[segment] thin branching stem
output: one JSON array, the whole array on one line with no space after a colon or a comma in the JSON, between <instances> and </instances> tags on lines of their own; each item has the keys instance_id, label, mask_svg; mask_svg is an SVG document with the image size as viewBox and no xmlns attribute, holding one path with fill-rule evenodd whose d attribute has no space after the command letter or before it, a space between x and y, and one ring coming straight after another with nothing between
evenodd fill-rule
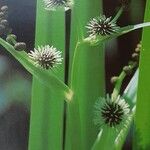
<instances>
[{"instance_id":1,"label":"thin branching stem","mask_svg":"<svg viewBox=\"0 0 150 150\"><path fill-rule=\"evenodd\" d=\"M122 6L117 13L111 22L116 22L122 14L124 9L124 7Z\"/></svg>"},{"instance_id":2,"label":"thin branching stem","mask_svg":"<svg viewBox=\"0 0 150 150\"><path fill-rule=\"evenodd\" d=\"M125 71L123 70L120 74L115 85L112 95L112 100L116 100L119 94L121 89L122 83L126 76L127 75ZM131 70L135 68L136 66L136 62L131 65L129 65L129 66Z\"/></svg>"}]
</instances>

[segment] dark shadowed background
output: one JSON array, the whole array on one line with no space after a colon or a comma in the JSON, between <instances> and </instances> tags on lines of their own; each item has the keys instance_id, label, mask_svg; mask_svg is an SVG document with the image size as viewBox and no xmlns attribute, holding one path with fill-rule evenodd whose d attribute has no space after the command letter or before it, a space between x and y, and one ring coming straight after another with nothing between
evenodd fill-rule
<instances>
[{"instance_id":1,"label":"dark shadowed background","mask_svg":"<svg viewBox=\"0 0 150 150\"><path fill-rule=\"evenodd\" d=\"M28 138L29 125L30 107L31 85L31 75L23 69L21 65L9 54L0 46L0 150L27 150ZM35 23L36 11L36 0L0 0L0 6L4 5L8 5L9 9L9 19L10 25L13 29L13 33L17 35L18 41L23 41L27 43L27 47L28 51L34 48ZM141 30L138 30L123 36L118 39L113 40L108 42L106 48L106 79L107 91L111 92L113 87L110 83L110 78L114 75L118 75L124 65L126 65L129 60L134 49L141 38ZM132 0L130 6L127 11L126 10L119 20L119 25L124 26L130 24L134 24L142 22L143 18L143 14L145 5L145 0ZM104 0L104 11L107 16L113 16L118 8L118 0ZM130 135L124 148L125 149L131 149L131 146ZM127 77L124 87L126 86L129 81L131 77Z\"/></svg>"}]
</instances>

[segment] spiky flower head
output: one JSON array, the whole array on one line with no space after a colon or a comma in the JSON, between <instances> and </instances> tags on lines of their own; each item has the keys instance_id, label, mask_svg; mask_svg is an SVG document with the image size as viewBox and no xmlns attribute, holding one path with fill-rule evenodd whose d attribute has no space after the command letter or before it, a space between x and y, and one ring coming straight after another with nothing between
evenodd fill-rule
<instances>
[{"instance_id":1,"label":"spiky flower head","mask_svg":"<svg viewBox=\"0 0 150 150\"><path fill-rule=\"evenodd\" d=\"M48 45L44 45L46 46L42 46L40 47L39 45L37 49L34 49L34 51L30 51L29 56L35 63L35 65L40 66L45 69L50 69L54 67L58 64L61 64L63 58L61 56L61 52L57 50L57 49L52 46L51 47Z\"/></svg>"},{"instance_id":2,"label":"spiky flower head","mask_svg":"<svg viewBox=\"0 0 150 150\"><path fill-rule=\"evenodd\" d=\"M129 116L130 111L129 106L125 101L124 99L119 96L118 96L116 100L112 100L112 99L108 94L106 98L104 98L100 97L96 102L94 106L95 110L94 111L94 123L100 127L106 125L108 127L118 129L120 127L125 126Z\"/></svg>"},{"instance_id":3,"label":"spiky flower head","mask_svg":"<svg viewBox=\"0 0 150 150\"><path fill-rule=\"evenodd\" d=\"M89 32L90 36L100 36L98 35L104 36L109 35L118 31L119 27L120 26L117 26L116 22L112 21L112 18L111 17L107 18L106 17L105 15L101 15L100 17L97 17L90 20L86 27L88 30L88 34Z\"/></svg>"},{"instance_id":4,"label":"spiky flower head","mask_svg":"<svg viewBox=\"0 0 150 150\"><path fill-rule=\"evenodd\" d=\"M70 8L72 5L73 4L72 0L43 0L45 5L45 9L50 10L54 10L59 7L64 7L66 9Z\"/></svg>"}]
</instances>

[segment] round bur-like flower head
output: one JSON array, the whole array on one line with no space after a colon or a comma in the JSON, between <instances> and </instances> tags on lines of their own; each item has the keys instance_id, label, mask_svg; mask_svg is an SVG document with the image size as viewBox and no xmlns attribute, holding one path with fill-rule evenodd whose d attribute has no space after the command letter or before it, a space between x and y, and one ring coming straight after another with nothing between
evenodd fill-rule
<instances>
[{"instance_id":1,"label":"round bur-like flower head","mask_svg":"<svg viewBox=\"0 0 150 150\"><path fill-rule=\"evenodd\" d=\"M63 7L68 8L72 5L72 1L70 0L43 0L45 5L45 9L50 10L54 9L58 7Z\"/></svg>"},{"instance_id":2,"label":"round bur-like flower head","mask_svg":"<svg viewBox=\"0 0 150 150\"><path fill-rule=\"evenodd\" d=\"M56 51L58 50L52 46L51 47L48 45L44 46L42 46L40 47L39 45L38 49L34 49L34 51L32 51L29 53L29 57L34 61L36 65L40 66L45 69L50 69L54 67L58 64L61 64L62 60L61 53L60 51Z\"/></svg>"},{"instance_id":3,"label":"round bur-like flower head","mask_svg":"<svg viewBox=\"0 0 150 150\"><path fill-rule=\"evenodd\" d=\"M118 31L119 27L120 26L117 26L116 22L113 22L111 18L112 17L106 18L106 16L104 15L101 16L96 18L94 18L91 20L89 22L86 27L88 30L88 34L89 32L90 36L97 36L99 35L104 36L109 35Z\"/></svg>"},{"instance_id":4,"label":"round bur-like flower head","mask_svg":"<svg viewBox=\"0 0 150 150\"><path fill-rule=\"evenodd\" d=\"M95 104L95 115L94 122L95 124L100 126L105 125L112 128L117 128L121 125L125 125L126 121L129 116L129 112L130 112L129 106L125 101L124 99L119 96L118 97L116 100L112 100L108 95L107 98L99 98L99 99Z\"/></svg>"}]
</instances>

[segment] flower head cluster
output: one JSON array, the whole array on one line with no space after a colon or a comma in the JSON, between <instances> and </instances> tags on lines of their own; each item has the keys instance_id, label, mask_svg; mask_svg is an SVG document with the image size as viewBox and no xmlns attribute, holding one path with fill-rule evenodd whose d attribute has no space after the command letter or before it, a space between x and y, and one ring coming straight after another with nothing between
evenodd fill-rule
<instances>
[{"instance_id":1,"label":"flower head cluster","mask_svg":"<svg viewBox=\"0 0 150 150\"><path fill-rule=\"evenodd\" d=\"M62 60L61 53L60 51L56 51L58 50L52 46L51 47L48 45L44 46L42 46L40 47L39 45L38 49L34 49L34 51L30 51L29 56L35 63L36 65L40 66L45 69L50 69L54 67L58 64L61 64Z\"/></svg>"},{"instance_id":2,"label":"flower head cluster","mask_svg":"<svg viewBox=\"0 0 150 150\"><path fill-rule=\"evenodd\" d=\"M116 22L113 22L111 17L107 18L105 17L107 16L103 15L102 16L95 18L94 18L91 20L89 22L86 27L88 30L88 34L89 32L90 36L96 36L100 35L102 36L109 35L118 31L119 27L120 26L117 26Z\"/></svg>"},{"instance_id":3,"label":"flower head cluster","mask_svg":"<svg viewBox=\"0 0 150 150\"><path fill-rule=\"evenodd\" d=\"M117 128L122 125L125 126L126 121L129 116L130 111L129 106L125 101L124 99L119 96L118 96L116 100L111 100L113 99L109 97L109 95L108 94L106 98L99 98L98 101L96 101L94 108L95 108L94 112L95 114L94 121L95 125L98 125L100 127L104 125L105 125L112 128Z\"/></svg>"},{"instance_id":4,"label":"flower head cluster","mask_svg":"<svg viewBox=\"0 0 150 150\"><path fill-rule=\"evenodd\" d=\"M45 9L50 10L55 10L55 8L62 7L67 8L71 7L72 3L73 3L72 0L43 0L45 5Z\"/></svg>"}]
</instances>

